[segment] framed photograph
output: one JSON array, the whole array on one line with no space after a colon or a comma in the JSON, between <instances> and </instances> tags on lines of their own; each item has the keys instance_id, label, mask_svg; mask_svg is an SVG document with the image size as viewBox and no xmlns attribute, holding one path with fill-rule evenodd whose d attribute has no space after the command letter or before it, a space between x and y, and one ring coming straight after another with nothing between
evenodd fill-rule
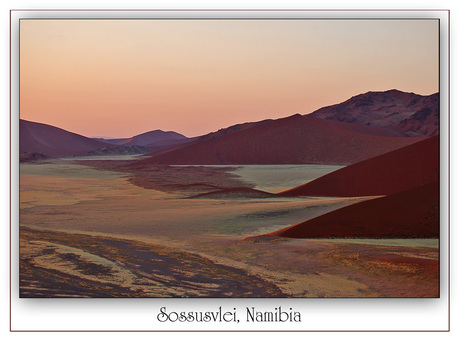
<instances>
[{"instance_id":1,"label":"framed photograph","mask_svg":"<svg viewBox=\"0 0 460 342\"><path fill-rule=\"evenodd\" d=\"M449 323L449 201L449 11L115 11L11 11L11 117L12 149L11 292L12 330L19 331L418 331L446 331Z\"/></svg>"}]
</instances>

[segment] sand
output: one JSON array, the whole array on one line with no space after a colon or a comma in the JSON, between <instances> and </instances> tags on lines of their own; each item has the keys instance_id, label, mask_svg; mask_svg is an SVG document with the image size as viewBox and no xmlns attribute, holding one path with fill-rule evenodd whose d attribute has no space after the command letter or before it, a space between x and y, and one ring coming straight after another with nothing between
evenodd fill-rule
<instances>
[{"instance_id":1,"label":"sand","mask_svg":"<svg viewBox=\"0 0 460 342\"><path fill-rule=\"evenodd\" d=\"M135 184L135 173L100 169L88 166L74 164L69 160L27 168L21 167L20 215L21 235L21 292L23 296L83 297L121 297L125 296L154 297L277 297L436 297L438 293L438 246L425 246L418 244L376 246L370 239L366 244L351 243L340 241L280 239L255 243L246 241L247 237L271 231L313 218L336 209L366 200L370 197L342 198L325 198L189 199L190 188L176 185L204 183L219 187L250 184L224 168L216 169L192 167L154 169L149 184L160 183L152 190ZM159 255L170 260L155 266L142 264ZM148 180L149 170L143 169L143 177ZM177 184L167 188L164 184ZM171 269L180 260L180 265Z\"/></svg>"}]
</instances>

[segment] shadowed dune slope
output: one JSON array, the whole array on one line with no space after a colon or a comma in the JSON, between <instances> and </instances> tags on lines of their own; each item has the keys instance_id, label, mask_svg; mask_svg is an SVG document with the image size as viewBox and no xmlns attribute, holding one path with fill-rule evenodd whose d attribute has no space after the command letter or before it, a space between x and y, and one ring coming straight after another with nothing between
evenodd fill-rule
<instances>
[{"instance_id":1,"label":"shadowed dune slope","mask_svg":"<svg viewBox=\"0 0 460 342\"><path fill-rule=\"evenodd\" d=\"M310 220L265 235L293 238L414 238L439 238L439 182L433 182L428 184L403 192L354 204L328 213Z\"/></svg>"},{"instance_id":2,"label":"shadowed dune slope","mask_svg":"<svg viewBox=\"0 0 460 342\"><path fill-rule=\"evenodd\" d=\"M279 195L288 196L330 196L346 197L376 195L387 195L400 192L438 180L439 174L439 136L435 136L405 147L343 168L323 176L303 185L281 193Z\"/></svg>"},{"instance_id":3,"label":"shadowed dune slope","mask_svg":"<svg viewBox=\"0 0 460 342\"><path fill-rule=\"evenodd\" d=\"M110 146L112 145L79 135L50 125L32 122L20 119L19 144L20 152L36 152L51 157L63 157L86 153L90 151Z\"/></svg>"},{"instance_id":4,"label":"shadowed dune slope","mask_svg":"<svg viewBox=\"0 0 460 342\"><path fill-rule=\"evenodd\" d=\"M182 148L145 159L136 163L155 164L186 165L226 165L271 164L318 164L347 165L385 153L416 142L423 138L392 137L375 135L363 134L364 128L359 132L348 130L341 126L326 120L297 115L281 119L268 121L226 134L222 133L205 139L199 139L195 142Z\"/></svg>"}]
</instances>

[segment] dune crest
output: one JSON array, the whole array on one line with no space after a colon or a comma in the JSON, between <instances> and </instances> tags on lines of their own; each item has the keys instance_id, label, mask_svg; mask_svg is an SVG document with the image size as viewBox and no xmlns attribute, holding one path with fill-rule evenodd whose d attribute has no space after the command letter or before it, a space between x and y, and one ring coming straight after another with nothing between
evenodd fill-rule
<instances>
[{"instance_id":1,"label":"dune crest","mask_svg":"<svg viewBox=\"0 0 460 342\"><path fill-rule=\"evenodd\" d=\"M366 201L351 205L298 224L267 234L266 237L308 238L439 238L439 185L437 181L396 194Z\"/></svg>"},{"instance_id":2,"label":"dune crest","mask_svg":"<svg viewBox=\"0 0 460 342\"><path fill-rule=\"evenodd\" d=\"M376 135L375 128L369 128L373 134L366 134L366 129L360 128L358 132L353 124L346 124L338 125L328 120L306 117L297 114L286 118L268 121L242 129L236 130L197 140L190 144L178 149L157 155L139 162L147 164L194 165L246 165L295 164L314 164L347 165L382 154L419 141L424 138L418 138L383 136Z\"/></svg>"},{"instance_id":3,"label":"dune crest","mask_svg":"<svg viewBox=\"0 0 460 342\"><path fill-rule=\"evenodd\" d=\"M279 194L283 196L336 196L343 197L385 195L397 193L438 180L439 174L439 136L435 136L402 148L340 169L310 182Z\"/></svg>"}]
</instances>

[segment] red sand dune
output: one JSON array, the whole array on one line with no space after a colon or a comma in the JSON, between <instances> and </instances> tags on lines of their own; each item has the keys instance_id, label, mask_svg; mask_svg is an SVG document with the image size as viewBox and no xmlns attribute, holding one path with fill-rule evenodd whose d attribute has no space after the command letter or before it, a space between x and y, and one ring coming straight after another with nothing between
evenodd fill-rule
<instances>
[{"instance_id":1,"label":"red sand dune","mask_svg":"<svg viewBox=\"0 0 460 342\"><path fill-rule=\"evenodd\" d=\"M266 237L273 236L293 238L412 238L439 238L439 182L433 182L428 184L403 192L354 204L328 213L310 220L264 235Z\"/></svg>"},{"instance_id":2,"label":"red sand dune","mask_svg":"<svg viewBox=\"0 0 460 342\"><path fill-rule=\"evenodd\" d=\"M161 154L179 149L192 143L195 139L196 138L187 139L185 143L180 143L177 139L174 144L165 145L153 144L145 146L151 151L151 152L145 155L148 156L155 156Z\"/></svg>"},{"instance_id":3,"label":"red sand dune","mask_svg":"<svg viewBox=\"0 0 460 342\"><path fill-rule=\"evenodd\" d=\"M214 136L199 140L182 148L145 159L138 162L149 164L190 165L222 165L275 164L327 164L346 165L382 154L416 142L423 138L392 137L363 134L366 128L360 128L361 132L343 128L345 124L339 125L329 120L318 119L297 114L286 118L245 126L248 128L228 132L224 131Z\"/></svg>"},{"instance_id":4,"label":"red sand dune","mask_svg":"<svg viewBox=\"0 0 460 342\"><path fill-rule=\"evenodd\" d=\"M112 145L79 135L50 125L32 122L20 119L19 144L20 152L36 152L51 157L56 157L73 156L71 155L86 153L90 151L110 146Z\"/></svg>"},{"instance_id":5,"label":"red sand dune","mask_svg":"<svg viewBox=\"0 0 460 342\"><path fill-rule=\"evenodd\" d=\"M405 147L343 168L323 176L303 185L281 193L284 196L307 196L346 197L376 195L387 195L400 192L438 180L439 174L439 136L435 136Z\"/></svg>"}]
</instances>

